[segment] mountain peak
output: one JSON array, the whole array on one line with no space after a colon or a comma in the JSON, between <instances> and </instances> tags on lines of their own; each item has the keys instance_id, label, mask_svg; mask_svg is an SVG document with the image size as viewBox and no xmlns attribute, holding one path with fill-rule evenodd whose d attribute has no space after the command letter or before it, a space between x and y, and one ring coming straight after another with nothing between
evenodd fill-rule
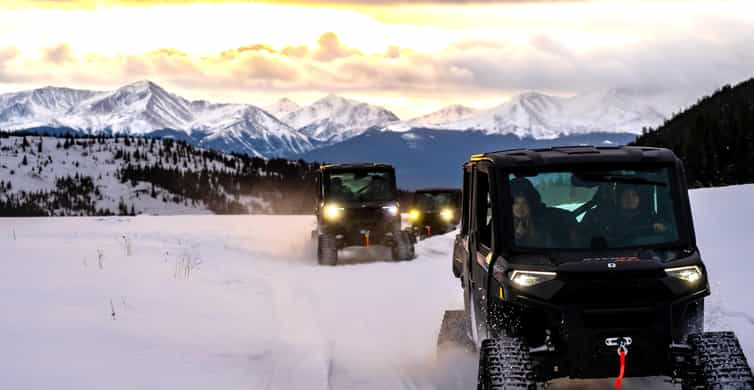
<instances>
[{"instance_id":1,"label":"mountain peak","mask_svg":"<svg viewBox=\"0 0 754 390\"><path fill-rule=\"evenodd\" d=\"M358 104L361 102L357 102L338 95L332 94L328 94L315 102L311 105L325 105L334 106L345 105L349 103L354 104Z\"/></svg>"},{"instance_id":2,"label":"mountain peak","mask_svg":"<svg viewBox=\"0 0 754 390\"><path fill-rule=\"evenodd\" d=\"M303 107L287 115L283 118L286 123L312 138L325 143L336 143L359 135L371 127L380 126L399 120L395 114L382 107L372 105L332 94L330 94L307 106Z\"/></svg>"},{"instance_id":3,"label":"mountain peak","mask_svg":"<svg viewBox=\"0 0 754 390\"><path fill-rule=\"evenodd\" d=\"M431 113L414 118L409 120L395 123L387 127L388 129L394 131L407 131L413 128L424 127L429 127L440 126L447 123L454 122L464 119L475 113L478 110L459 104L451 104Z\"/></svg>"},{"instance_id":4,"label":"mountain peak","mask_svg":"<svg viewBox=\"0 0 754 390\"><path fill-rule=\"evenodd\" d=\"M265 110L277 118L282 118L291 113L300 109L302 107L292 100L285 97L280 99L271 105L264 107Z\"/></svg>"},{"instance_id":5,"label":"mountain peak","mask_svg":"<svg viewBox=\"0 0 754 390\"><path fill-rule=\"evenodd\" d=\"M164 89L157 84L149 80L141 80L133 82L119 88L117 90L130 91L153 91L151 92L158 91L164 91Z\"/></svg>"}]
</instances>

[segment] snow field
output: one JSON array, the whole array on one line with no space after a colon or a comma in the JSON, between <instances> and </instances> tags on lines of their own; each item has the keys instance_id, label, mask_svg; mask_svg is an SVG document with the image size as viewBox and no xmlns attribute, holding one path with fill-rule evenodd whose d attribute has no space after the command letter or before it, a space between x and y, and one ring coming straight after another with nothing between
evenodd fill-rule
<instances>
[{"instance_id":1,"label":"snow field","mask_svg":"<svg viewBox=\"0 0 754 390\"><path fill-rule=\"evenodd\" d=\"M450 271L452 233L419 242L416 260L409 262L367 262L390 257L383 248L343 252L345 266L318 267L309 235L315 220L310 216L142 216L130 218L44 218L0 219L0 346L0 389L134 389L171 388L195 389L474 389L476 376L476 357L460 353L436 359L435 344L443 310L462 308L461 287ZM749 357L754 356L754 304L750 279L754 267L747 257L754 249L751 239L754 209L748 202L754 195L754 185L692 191L698 241L712 279L713 296L707 300L707 329L735 329ZM611 388L610 381L556 381L554 389ZM627 380L624 389L656 389L673 388L661 379Z\"/></svg>"}]
</instances>

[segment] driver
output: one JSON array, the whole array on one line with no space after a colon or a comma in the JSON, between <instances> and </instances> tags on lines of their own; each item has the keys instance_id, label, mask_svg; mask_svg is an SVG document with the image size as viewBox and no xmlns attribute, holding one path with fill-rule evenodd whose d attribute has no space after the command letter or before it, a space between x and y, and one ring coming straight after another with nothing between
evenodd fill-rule
<instances>
[{"instance_id":1,"label":"driver","mask_svg":"<svg viewBox=\"0 0 754 390\"><path fill-rule=\"evenodd\" d=\"M329 187L330 194L333 198L342 199L347 199L351 193L346 186L342 184L342 179L338 177L333 177L330 182L330 189Z\"/></svg>"},{"instance_id":2,"label":"driver","mask_svg":"<svg viewBox=\"0 0 754 390\"><path fill-rule=\"evenodd\" d=\"M515 178L511 182L512 209L515 241L517 245L525 247L548 247L552 245L551 238L541 224L539 212L543 209L540 195L530 181L524 178Z\"/></svg>"},{"instance_id":3,"label":"driver","mask_svg":"<svg viewBox=\"0 0 754 390\"><path fill-rule=\"evenodd\" d=\"M613 231L630 231L635 228L646 226L656 233L664 233L668 230L667 225L656 220L653 216L646 198L641 196L639 189L632 185L622 184L617 184L616 189L616 196L618 208L612 221Z\"/></svg>"}]
</instances>

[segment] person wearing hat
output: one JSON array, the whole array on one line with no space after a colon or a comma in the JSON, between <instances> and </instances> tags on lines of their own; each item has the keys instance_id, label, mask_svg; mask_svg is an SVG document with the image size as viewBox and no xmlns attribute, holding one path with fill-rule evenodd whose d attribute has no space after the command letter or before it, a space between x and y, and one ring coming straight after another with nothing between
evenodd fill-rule
<instances>
[{"instance_id":1,"label":"person wearing hat","mask_svg":"<svg viewBox=\"0 0 754 390\"><path fill-rule=\"evenodd\" d=\"M541 219L545 205L542 203L540 194L528 179L524 178L514 178L510 183L512 202L512 207L514 234L515 241L518 246L525 247L541 248L551 246L552 241L550 236L543 226Z\"/></svg>"}]
</instances>

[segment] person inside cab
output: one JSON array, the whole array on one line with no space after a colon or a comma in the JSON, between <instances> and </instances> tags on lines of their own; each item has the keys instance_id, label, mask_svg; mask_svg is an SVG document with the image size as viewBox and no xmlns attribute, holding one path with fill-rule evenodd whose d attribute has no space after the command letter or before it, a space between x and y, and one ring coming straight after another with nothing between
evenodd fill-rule
<instances>
[{"instance_id":1,"label":"person inside cab","mask_svg":"<svg viewBox=\"0 0 754 390\"><path fill-rule=\"evenodd\" d=\"M330 181L329 190L329 196L334 199L347 200L351 197L351 192L343 183L341 178L337 177L333 177Z\"/></svg>"},{"instance_id":2,"label":"person inside cab","mask_svg":"<svg viewBox=\"0 0 754 390\"><path fill-rule=\"evenodd\" d=\"M514 234L516 245L523 247L539 248L550 247L553 242L542 221L544 207L539 193L529 180L525 178L517 178L510 181L512 201L512 207Z\"/></svg>"},{"instance_id":3,"label":"person inside cab","mask_svg":"<svg viewBox=\"0 0 754 390\"><path fill-rule=\"evenodd\" d=\"M667 232L667 225L659 220L658 216L653 211L651 205L651 194L646 189L633 185L619 183L616 186L616 196L618 207L612 222L612 230L616 232L622 232L626 235L633 233L641 233L652 232L661 234Z\"/></svg>"}]
</instances>

